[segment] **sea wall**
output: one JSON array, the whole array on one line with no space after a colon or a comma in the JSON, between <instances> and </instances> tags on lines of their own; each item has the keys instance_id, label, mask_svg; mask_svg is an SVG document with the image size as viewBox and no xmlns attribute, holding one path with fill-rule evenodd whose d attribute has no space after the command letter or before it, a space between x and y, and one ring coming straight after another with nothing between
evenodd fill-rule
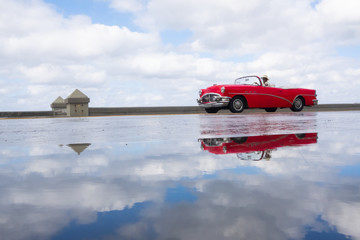
<instances>
[{"instance_id":1,"label":"sea wall","mask_svg":"<svg viewBox=\"0 0 360 240\"><path fill-rule=\"evenodd\" d=\"M187 106L185 107L135 107L113 108L89 108L89 115L92 116L96 116L119 115L137 115L158 114L190 114L203 113L204 111L205 110L197 106L191 107L193 106Z\"/></svg>"},{"instance_id":2,"label":"sea wall","mask_svg":"<svg viewBox=\"0 0 360 240\"><path fill-rule=\"evenodd\" d=\"M13 112L0 112L0 118L14 118L31 117L51 117L54 115L53 111L17 111Z\"/></svg>"},{"instance_id":3,"label":"sea wall","mask_svg":"<svg viewBox=\"0 0 360 240\"><path fill-rule=\"evenodd\" d=\"M93 108L89 107L89 116L105 116L128 115L141 115L164 114L204 114L205 110L197 106L174 106L172 107L111 107L107 108L105 107L101 107ZM310 107L305 107L303 111L305 112L330 111L360 111L360 104L321 104L316 106ZM66 117L59 115L55 115L53 111L16 111L14 112L0 112L0 118L15 118L38 117ZM261 109L246 109L243 113L260 112L266 112ZM285 109L278 109L278 112L292 112L287 108ZM230 113L230 110L222 110L217 114Z\"/></svg>"}]
</instances>

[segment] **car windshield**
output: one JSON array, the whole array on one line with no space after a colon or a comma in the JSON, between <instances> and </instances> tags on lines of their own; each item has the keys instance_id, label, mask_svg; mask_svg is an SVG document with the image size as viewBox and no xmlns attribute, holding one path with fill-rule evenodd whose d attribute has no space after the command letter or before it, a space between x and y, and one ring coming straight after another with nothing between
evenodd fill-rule
<instances>
[{"instance_id":1,"label":"car windshield","mask_svg":"<svg viewBox=\"0 0 360 240\"><path fill-rule=\"evenodd\" d=\"M243 160L248 160L257 161L262 160L263 156L263 151L257 151L255 152L241 153L237 153L237 155L238 159Z\"/></svg>"},{"instance_id":2,"label":"car windshield","mask_svg":"<svg viewBox=\"0 0 360 240\"><path fill-rule=\"evenodd\" d=\"M208 146L219 146L225 142L226 142L226 140L222 138L209 138L207 139L203 139L203 143Z\"/></svg>"},{"instance_id":3,"label":"car windshield","mask_svg":"<svg viewBox=\"0 0 360 240\"><path fill-rule=\"evenodd\" d=\"M235 80L235 84L238 85L245 85L260 86L261 84L261 82L259 78L255 76L248 76L246 77L242 77Z\"/></svg>"}]
</instances>

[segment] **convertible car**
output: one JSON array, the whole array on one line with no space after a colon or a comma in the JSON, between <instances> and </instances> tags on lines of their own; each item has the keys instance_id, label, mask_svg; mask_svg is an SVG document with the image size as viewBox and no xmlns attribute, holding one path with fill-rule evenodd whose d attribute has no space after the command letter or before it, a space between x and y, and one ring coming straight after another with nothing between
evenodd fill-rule
<instances>
[{"instance_id":1,"label":"convertible car","mask_svg":"<svg viewBox=\"0 0 360 240\"><path fill-rule=\"evenodd\" d=\"M275 112L279 108L290 108L292 111L297 112L301 111L306 106L310 106L317 105L318 101L316 97L316 91L312 89L296 88L280 88L272 86L266 86L261 78L257 76L244 76L236 79L233 85L214 85L205 89L198 90L200 98L197 101L200 107L204 107L207 113L215 113L222 109L228 109L234 113L241 113L246 108L258 108L265 109L266 112Z\"/></svg>"}]
</instances>

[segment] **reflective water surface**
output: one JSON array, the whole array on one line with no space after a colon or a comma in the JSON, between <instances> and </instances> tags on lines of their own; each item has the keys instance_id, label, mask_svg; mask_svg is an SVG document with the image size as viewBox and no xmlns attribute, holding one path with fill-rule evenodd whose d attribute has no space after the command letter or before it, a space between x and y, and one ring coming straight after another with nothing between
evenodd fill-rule
<instances>
[{"instance_id":1,"label":"reflective water surface","mask_svg":"<svg viewBox=\"0 0 360 240\"><path fill-rule=\"evenodd\" d=\"M360 239L360 137L360 112L321 112L317 113L263 113L232 115L177 115L42 119L0 120L0 239L223 239Z\"/></svg>"}]
</instances>

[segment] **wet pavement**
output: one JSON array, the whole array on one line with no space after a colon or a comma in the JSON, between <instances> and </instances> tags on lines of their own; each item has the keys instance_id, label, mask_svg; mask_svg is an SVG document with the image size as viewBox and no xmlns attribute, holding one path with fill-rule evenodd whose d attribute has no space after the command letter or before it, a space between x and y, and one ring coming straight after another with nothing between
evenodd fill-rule
<instances>
[{"instance_id":1,"label":"wet pavement","mask_svg":"<svg viewBox=\"0 0 360 240\"><path fill-rule=\"evenodd\" d=\"M0 120L0 239L217 239L360 239L360 137L360 111L344 112L262 113L231 115L173 115L32 119Z\"/></svg>"}]
</instances>

